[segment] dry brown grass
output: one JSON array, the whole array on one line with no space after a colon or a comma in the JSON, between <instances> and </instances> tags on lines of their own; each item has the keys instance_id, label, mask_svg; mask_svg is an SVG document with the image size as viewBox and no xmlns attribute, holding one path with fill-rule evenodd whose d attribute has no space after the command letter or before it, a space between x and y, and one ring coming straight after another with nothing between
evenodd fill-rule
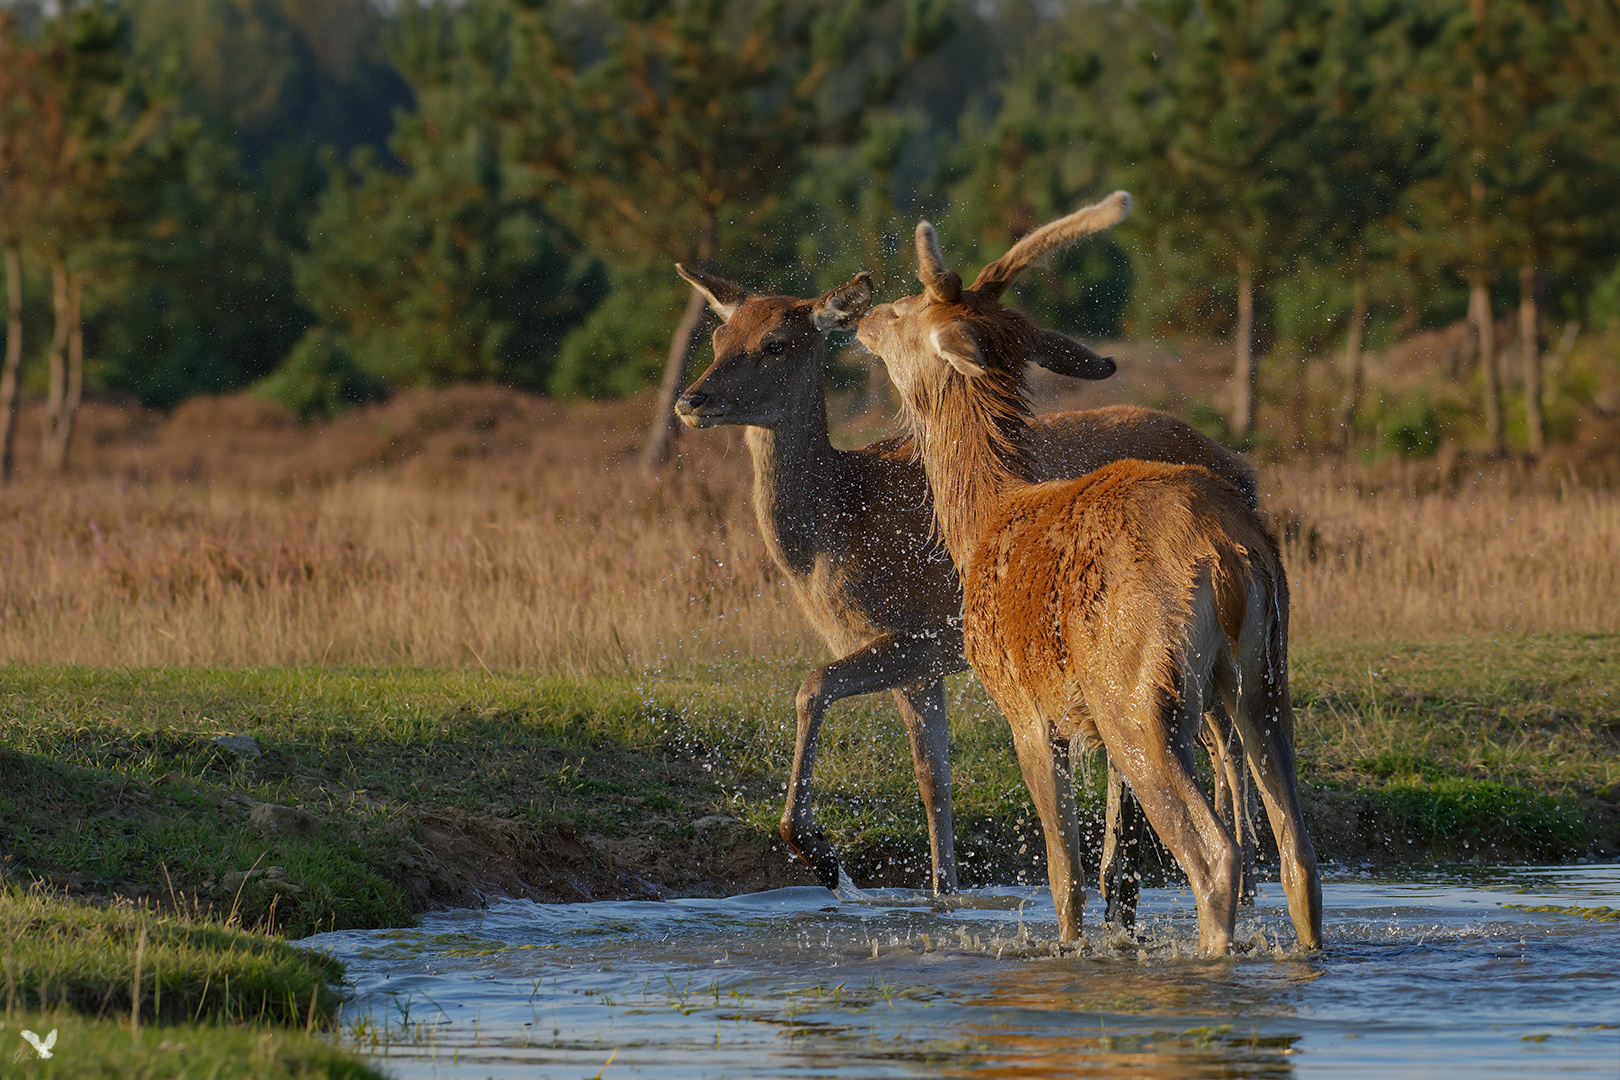
<instances>
[{"instance_id":1,"label":"dry brown grass","mask_svg":"<svg viewBox=\"0 0 1620 1080\"><path fill-rule=\"evenodd\" d=\"M661 483L643 483L632 465L646 404L566 407L487 387L405 395L320 428L303 428L268 406L243 397L190 403L168 419L103 407L88 413L75 476L51 483L30 474L0 495L0 663L247 666L320 664L474 667L566 674L679 669L736 656L773 656L799 663L824 653L757 539L748 498L749 462L735 431L695 433ZM1446 473L1416 466L1375 478L1366 468L1275 466L1263 478L1267 506L1280 522L1293 587L1295 640L1378 637L1422 639L1488 632L1620 632L1620 502L1612 491L1560 486L1508 467L1465 474L1454 463Z\"/></svg>"},{"instance_id":2,"label":"dry brown grass","mask_svg":"<svg viewBox=\"0 0 1620 1080\"><path fill-rule=\"evenodd\" d=\"M1613 490L1582 487L1500 464L1465 474L1454 468L1412 465L1389 470L1376 483L1367 468L1293 466L1267 469L1261 474L1265 505L1277 520L1291 586L1294 635L1308 639L1369 638L1430 639L1498 632L1529 634L1620 631L1620 615L1613 600L1620 592L1620 500Z\"/></svg>"}]
</instances>

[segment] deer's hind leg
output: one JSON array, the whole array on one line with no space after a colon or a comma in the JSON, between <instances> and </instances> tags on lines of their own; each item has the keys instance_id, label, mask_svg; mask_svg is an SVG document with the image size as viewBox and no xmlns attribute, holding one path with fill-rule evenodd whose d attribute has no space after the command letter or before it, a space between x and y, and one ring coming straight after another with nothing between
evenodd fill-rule
<instances>
[{"instance_id":1,"label":"deer's hind leg","mask_svg":"<svg viewBox=\"0 0 1620 1080\"><path fill-rule=\"evenodd\" d=\"M1218 693L1208 703L1201 739L1210 757L1216 812L1228 826L1241 848L1240 905L1253 906L1257 877L1257 842L1255 823L1254 791L1243 763L1242 744L1236 728Z\"/></svg>"},{"instance_id":2,"label":"deer's hind leg","mask_svg":"<svg viewBox=\"0 0 1620 1080\"><path fill-rule=\"evenodd\" d=\"M1106 902L1105 920L1129 931L1134 925L1140 890L1140 866L1147 823L1138 800L1113 759L1104 753L1107 770L1107 794L1104 839L1099 876L1099 889Z\"/></svg>"},{"instance_id":3,"label":"deer's hind leg","mask_svg":"<svg viewBox=\"0 0 1620 1080\"><path fill-rule=\"evenodd\" d=\"M1200 696L1157 691L1139 691L1157 700L1132 708L1123 704L1112 713L1118 722L1098 725L1107 749L1135 791L1150 824L1187 875L1193 891L1198 914L1200 948L1215 956L1230 951L1238 900L1240 854L1237 843L1215 811L1198 780L1193 763L1192 742L1203 716Z\"/></svg>"},{"instance_id":4,"label":"deer's hind leg","mask_svg":"<svg viewBox=\"0 0 1620 1080\"><path fill-rule=\"evenodd\" d=\"M1270 665L1257 657L1261 650L1246 650L1247 656L1240 660L1244 676L1239 680L1222 679L1219 686L1241 734L1249 770L1254 776L1278 849L1282 882L1301 949L1320 949L1322 944L1322 898L1316 858L1306 830L1297 790L1293 737L1293 717L1287 689L1284 657L1273 656Z\"/></svg>"}]
</instances>

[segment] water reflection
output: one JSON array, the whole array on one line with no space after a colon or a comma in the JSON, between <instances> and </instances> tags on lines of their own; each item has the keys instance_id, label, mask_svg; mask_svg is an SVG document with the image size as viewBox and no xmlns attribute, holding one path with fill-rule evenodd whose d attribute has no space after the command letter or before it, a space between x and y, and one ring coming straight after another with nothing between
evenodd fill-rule
<instances>
[{"instance_id":1,"label":"water reflection","mask_svg":"<svg viewBox=\"0 0 1620 1080\"><path fill-rule=\"evenodd\" d=\"M1255 911L1240 921L1243 951L1219 961L1198 957L1192 900L1177 890L1146 890L1140 939L1092 927L1078 947L1057 947L1055 918L1043 889L979 889L945 910L920 893L790 889L720 900L550 906L521 902L431 916L417 930L328 934L310 940L347 961L355 987L343 1037L399 1077L777 1077L1291 1076L1615 1074L1620 1047L1612 972L1620 969L1620 926L1591 917L1620 906L1620 867L1604 866L1433 873L1396 880L1341 876L1326 883L1328 950L1296 954L1280 887L1263 888Z\"/></svg>"}]
</instances>

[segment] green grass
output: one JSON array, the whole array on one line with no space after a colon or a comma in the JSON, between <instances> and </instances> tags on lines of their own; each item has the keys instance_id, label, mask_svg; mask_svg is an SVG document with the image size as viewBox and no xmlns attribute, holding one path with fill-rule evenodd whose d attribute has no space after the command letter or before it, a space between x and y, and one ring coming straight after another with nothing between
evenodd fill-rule
<instances>
[{"instance_id":1,"label":"green grass","mask_svg":"<svg viewBox=\"0 0 1620 1080\"><path fill-rule=\"evenodd\" d=\"M457 671L307 669L238 671L0 668L0 993L0 1076L373 1076L308 1029L329 1020L336 1005L336 965L271 935L408 924L425 904L477 899L417 889L431 831L474 822L491 837L486 855L517 844L513 865L533 871L552 849L521 849L523 837L554 837L588 870L596 845L644 840L652 855L628 869L651 875L681 851L717 859L693 823L723 816L768 855L791 757L793 691L806 664L745 661L682 674L573 680ZM1327 859L1390 865L1449 859L1558 861L1620 848L1620 641L1611 635L1435 641L1295 643L1292 668L1302 789L1314 842ZM838 705L825 726L816 771L817 816L858 883L922 884L928 849L906 741L887 696ZM1003 721L974 679L961 675L950 684L957 846L965 882L1043 881L1042 844ZM1095 760L1079 784L1084 829L1100 836L1103 770ZM253 802L298 808L297 829L264 832L252 824ZM21 1041L20 1030L59 1030L56 1058L38 1061ZM770 884L807 879L777 851L762 871ZM214 739L250 735L263 754L242 757ZM686 892L716 888L712 879L690 878L666 883ZM129 1028L139 966L140 1028Z\"/></svg>"},{"instance_id":2,"label":"green grass","mask_svg":"<svg viewBox=\"0 0 1620 1080\"><path fill-rule=\"evenodd\" d=\"M723 806L725 797L696 761L705 751L683 735L675 715L629 680L572 682L454 672L291 670L264 671L9 669L0 676L0 843L11 875L40 877L76 891L169 899L173 893L210 907L234 907L249 925L264 920L296 936L319 929L407 924L413 907L399 879L424 813L454 811L513 819L535 827L558 824L610 837L645 823L645 810L669 815L671 829L687 822L685 812ZM308 835L260 834L249 822L250 801L298 807L314 819ZM264 755L246 758L213 743L221 735L249 735ZM711 690L689 716L701 726L726 695ZM238 886L230 877L256 867L281 869ZM668 704L694 696L671 682L660 689Z\"/></svg>"},{"instance_id":3,"label":"green grass","mask_svg":"<svg viewBox=\"0 0 1620 1080\"><path fill-rule=\"evenodd\" d=\"M1370 860L1479 859L1490 861L1558 861L1589 852L1613 858L1620 835L1620 637L1613 635L1500 636L1416 643L1344 642L1294 649L1292 671L1302 777L1319 808L1312 834L1329 853Z\"/></svg>"},{"instance_id":4,"label":"green grass","mask_svg":"<svg viewBox=\"0 0 1620 1080\"><path fill-rule=\"evenodd\" d=\"M341 965L326 955L295 948L280 939L219 920L148 911L129 906L96 906L65 902L37 892L13 888L0 894L0 939L5 942L0 981L8 1008L65 1006L87 1015L133 1017L138 994L140 1023L252 1021L280 1025L310 1026L331 1020L340 1005Z\"/></svg>"},{"instance_id":5,"label":"green grass","mask_svg":"<svg viewBox=\"0 0 1620 1080\"><path fill-rule=\"evenodd\" d=\"M698 850L693 822L715 814L734 819L762 845L773 839L792 751L792 696L803 666L744 661L672 677L537 678L520 674L413 670L120 670L20 667L0 668L0 846L11 881L46 880L75 892L196 905L297 936L317 929L408 924L426 902L466 902L411 890L424 827L448 814L591 843L643 838L660 853ZM1614 850L1620 762L1620 639L1574 635L1417 643L1295 643L1292 662L1301 775L1316 844L1328 859L1381 862L1458 858L1557 860ZM906 740L887 696L836 706L825 727L816 770L817 816L858 882L922 883L928 851ZM1000 716L971 677L959 676L950 690L958 849L965 881L1041 880L1039 833ZM249 824L251 801L297 807L309 815L307 833L260 833ZM1100 834L1102 768L1081 782L1085 829ZM244 759L211 740L241 733L256 739L264 756ZM659 883L687 892L705 888L692 875ZM794 870L778 855L784 882Z\"/></svg>"},{"instance_id":6,"label":"green grass","mask_svg":"<svg viewBox=\"0 0 1620 1080\"><path fill-rule=\"evenodd\" d=\"M1300 719L1299 753L1317 777L1351 784L1418 776L1426 770L1521 785L1556 794L1588 795L1615 790L1620 773L1620 635L1499 636L1438 642L1392 643L1372 642L1295 646L1292 655L1292 691Z\"/></svg>"},{"instance_id":7,"label":"green grass","mask_svg":"<svg viewBox=\"0 0 1620 1080\"><path fill-rule=\"evenodd\" d=\"M0 890L0 987L5 1011L0 1014L0 1077L281 1077L285 1076L376 1077L314 1033L332 1026L340 1005L341 964L327 956L293 947L283 940L218 919L150 911L129 905L103 906L66 901L43 890ZM42 1058L23 1041L25 1029L44 1040L56 1032L51 1059Z\"/></svg>"},{"instance_id":8,"label":"green grass","mask_svg":"<svg viewBox=\"0 0 1620 1080\"><path fill-rule=\"evenodd\" d=\"M142 1028L133 1036L126 1022L93 1019L65 1009L44 1013L17 1012L0 1017L0 1080L225 1080L283 1080L290 1077L332 1080L384 1080L384 1075L341 1051L322 1035L249 1025L221 1026L202 1022ZM26 1029L43 1038L53 1030L58 1033L50 1059L40 1059L20 1035Z\"/></svg>"}]
</instances>

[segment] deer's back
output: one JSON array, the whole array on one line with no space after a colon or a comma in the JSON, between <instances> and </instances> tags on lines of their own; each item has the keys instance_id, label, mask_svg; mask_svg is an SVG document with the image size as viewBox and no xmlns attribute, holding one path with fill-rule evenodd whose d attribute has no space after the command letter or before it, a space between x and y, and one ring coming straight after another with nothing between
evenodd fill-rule
<instances>
[{"instance_id":1,"label":"deer's back","mask_svg":"<svg viewBox=\"0 0 1620 1080\"><path fill-rule=\"evenodd\" d=\"M1251 576L1274 577L1275 551L1258 518L1232 486L1201 467L1126 460L1105 465L1077 480L1049 482L1020 489L1003 500L978 544L964 579L966 649L989 688L1036 694L1056 717L1081 698L1088 679L1128 688L1146 677L1167 689L1185 647L1193 596L1205 578L1212 584L1219 628L1233 641L1243 625Z\"/></svg>"},{"instance_id":2,"label":"deer's back","mask_svg":"<svg viewBox=\"0 0 1620 1080\"><path fill-rule=\"evenodd\" d=\"M1052 414L1036 418L1031 425L1040 481L1079 477L1115 460L1132 459L1201 466L1233 486L1251 507L1256 505L1257 482L1255 470L1245 456L1225 447L1180 418L1163 411L1131 405L1113 405L1092 409Z\"/></svg>"}]
</instances>

